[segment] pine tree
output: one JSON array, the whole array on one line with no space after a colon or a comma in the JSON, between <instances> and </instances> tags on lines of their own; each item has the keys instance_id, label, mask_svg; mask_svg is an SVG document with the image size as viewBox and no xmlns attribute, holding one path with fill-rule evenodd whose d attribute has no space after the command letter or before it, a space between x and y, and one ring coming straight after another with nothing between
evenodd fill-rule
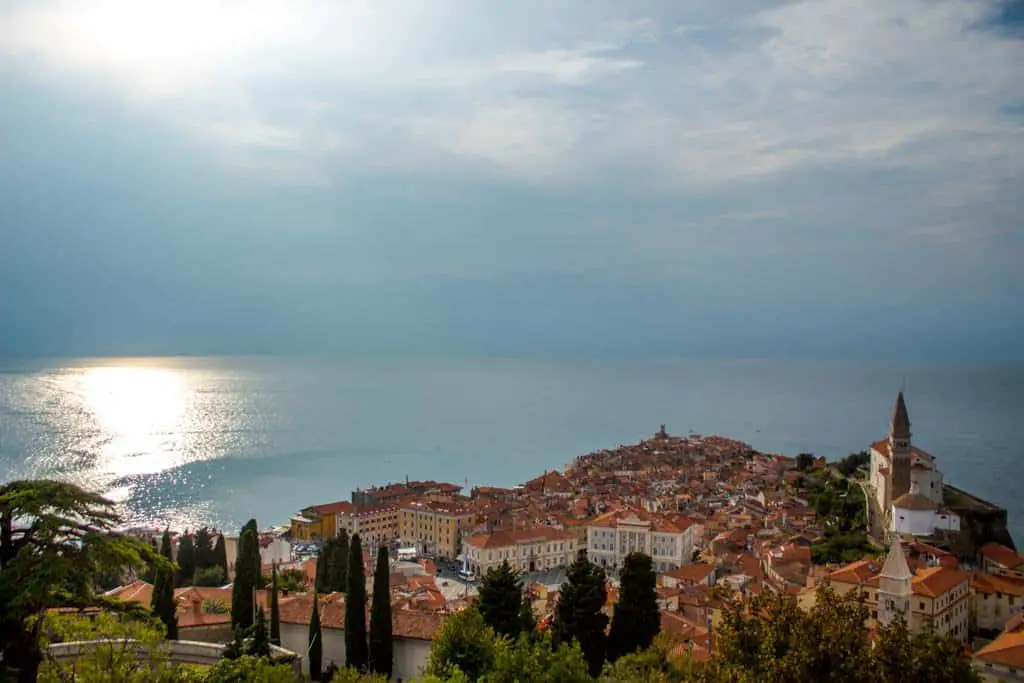
<instances>
[{"instance_id":1,"label":"pine tree","mask_svg":"<svg viewBox=\"0 0 1024 683\"><path fill-rule=\"evenodd\" d=\"M523 599L523 590L518 572L514 571L506 560L502 564L489 570L486 574L480 586L477 608L481 613L486 624L498 634L515 640L523 629L523 620L521 614Z\"/></svg>"},{"instance_id":2,"label":"pine tree","mask_svg":"<svg viewBox=\"0 0 1024 683\"><path fill-rule=\"evenodd\" d=\"M307 652L310 680L317 681L321 680L322 666L322 636L318 605L319 598L317 592L314 590L312 605L312 610L310 620Z\"/></svg>"},{"instance_id":3,"label":"pine tree","mask_svg":"<svg viewBox=\"0 0 1024 683\"><path fill-rule=\"evenodd\" d=\"M217 535L216 545L214 551L214 566L218 566L222 569L225 582L230 581L230 577L227 559L226 543L222 533Z\"/></svg>"},{"instance_id":4,"label":"pine tree","mask_svg":"<svg viewBox=\"0 0 1024 683\"><path fill-rule=\"evenodd\" d=\"M578 641L592 676L598 676L604 664L606 652L606 639L605 630L609 618L601 612L607 600L606 577L604 570L593 564L582 553L568 569L566 582L562 584L554 622L556 641L569 644L573 640Z\"/></svg>"},{"instance_id":5,"label":"pine tree","mask_svg":"<svg viewBox=\"0 0 1024 683\"><path fill-rule=\"evenodd\" d=\"M179 541L178 547L177 562L179 568L177 578L177 585L182 586L186 586L190 585L196 569L195 555L193 537L187 530Z\"/></svg>"},{"instance_id":6,"label":"pine tree","mask_svg":"<svg viewBox=\"0 0 1024 683\"><path fill-rule=\"evenodd\" d=\"M255 520L251 520L243 527L239 542L238 557L232 595L231 618L233 627L249 628L253 624L254 616L254 592L257 581L260 575L260 559Z\"/></svg>"},{"instance_id":7,"label":"pine tree","mask_svg":"<svg viewBox=\"0 0 1024 683\"><path fill-rule=\"evenodd\" d=\"M359 534L354 534L350 543L348 567L348 584L346 594L345 627L344 631L346 651L346 666L365 672L369 660L366 618L366 588L361 545Z\"/></svg>"},{"instance_id":8,"label":"pine tree","mask_svg":"<svg viewBox=\"0 0 1024 683\"><path fill-rule=\"evenodd\" d=\"M657 603L656 586L656 577L650 557L643 553L634 552L625 556L620 579L621 584L619 601L615 607L608 640L608 659L613 662L623 655L648 648L660 630L660 614Z\"/></svg>"},{"instance_id":9,"label":"pine tree","mask_svg":"<svg viewBox=\"0 0 1024 683\"><path fill-rule=\"evenodd\" d=\"M278 587L276 565L273 566L272 573L271 600L270 631L270 640L272 644L280 646L281 642L280 631L280 620L278 596Z\"/></svg>"},{"instance_id":10,"label":"pine tree","mask_svg":"<svg viewBox=\"0 0 1024 683\"><path fill-rule=\"evenodd\" d=\"M382 546L378 551L374 579L369 631L369 662L371 671L391 678L393 661L392 626L390 584L390 563L387 548Z\"/></svg>"},{"instance_id":11,"label":"pine tree","mask_svg":"<svg viewBox=\"0 0 1024 683\"><path fill-rule=\"evenodd\" d=\"M176 602L174 598L175 574L173 568L164 568L156 570L153 587L152 613L164 623L168 639L176 640L178 636L177 631ZM169 530L165 530L161 543L160 554L169 561L171 561L172 551Z\"/></svg>"}]
</instances>

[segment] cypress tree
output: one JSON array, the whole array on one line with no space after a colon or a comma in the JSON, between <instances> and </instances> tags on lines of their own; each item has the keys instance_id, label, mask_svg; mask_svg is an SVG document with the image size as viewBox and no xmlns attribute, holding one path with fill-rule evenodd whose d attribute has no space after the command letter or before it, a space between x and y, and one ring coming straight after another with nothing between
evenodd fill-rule
<instances>
[{"instance_id":1,"label":"cypress tree","mask_svg":"<svg viewBox=\"0 0 1024 683\"><path fill-rule=\"evenodd\" d=\"M620 599L615 607L608 640L608 657L611 662L624 655L648 648L660 629L660 614L657 603L656 578L651 558L644 553L632 552L625 557L621 574Z\"/></svg>"},{"instance_id":2,"label":"cypress tree","mask_svg":"<svg viewBox=\"0 0 1024 683\"><path fill-rule=\"evenodd\" d=\"M481 613L486 624L498 634L515 640L523 629L523 619L521 615L523 596L519 573L513 570L507 561L503 561L501 565L491 569L487 572L480 586L477 608Z\"/></svg>"},{"instance_id":3,"label":"cypress tree","mask_svg":"<svg viewBox=\"0 0 1024 683\"><path fill-rule=\"evenodd\" d=\"M367 669L369 655L368 650L366 616L366 591L361 544L359 534L354 534L350 543L348 567L348 580L345 616L345 627L346 665L363 672Z\"/></svg>"},{"instance_id":4,"label":"cypress tree","mask_svg":"<svg viewBox=\"0 0 1024 683\"><path fill-rule=\"evenodd\" d=\"M270 627L270 640L272 644L279 646L281 642L280 633L280 621L278 595L278 588L276 568L276 563L272 570L271 604Z\"/></svg>"},{"instance_id":5,"label":"cypress tree","mask_svg":"<svg viewBox=\"0 0 1024 683\"><path fill-rule=\"evenodd\" d=\"M606 637L605 630L609 618L601 612L607 600L606 577L604 570L593 564L582 553L568 569L566 582L562 584L555 616L554 630L557 642L562 643L578 642L588 665L591 676L596 678L601 672L606 657Z\"/></svg>"},{"instance_id":6,"label":"cypress tree","mask_svg":"<svg viewBox=\"0 0 1024 683\"><path fill-rule=\"evenodd\" d=\"M253 624L254 616L254 590L260 574L260 560L255 520L251 520L243 527L239 542L238 557L232 594L231 619L233 627L249 628Z\"/></svg>"},{"instance_id":7,"label":"cypress tree","mask_svg":"<svg viewBox=\"0 0 1024 683\"><path fill-rule=\"evenodd\" d=\"M222 569L225 583L230 581L230 577L227 559L226 543L222 533L217 535L216 545L214 551L214 566L218 566Z\"/></svg>"},{"instance_id":8,"label":"cypress tree","mask_svg":"<svg viewBox=\"0 0 1024 683\"><path fill-rule=\"evenodd\" d=\"M310 677L311 680L316 681L321 680L322 667L322 635L318 607L318 593L314 591L310 621L307 653Z\"/></svg>"},{"instance_id":9,"label":"cypress tree","mask_svg":"<svg viewBox=\"0 0 1024 683\"><path fill-rule=\"evenodd\" d=\"M173 568L156 570L153 588L152 607L152 613L164 623L168 639L177 639L176 603L174 598L175 574ZM172 556L172 551L169 530L165 530L161 542L160 553L170 561Z\"/></svg>"},{"instance_id":10,"label":"cypress tree","mask_svg":"<svg viewBox=\"0 0 1024 683\"><path fill-rule=\"evenodd\" d=\"M182 586L186 586L190 585L196 569L194 545L192 535L186 530L185 534L179 539L177 562L179 568L177 579L177 585Z\"/></svg>"},{"instance_id":11,"label":"cypress tree","mask_svg":"<svg viewBox=\"0 0 1024 683\"><path fill-rule=\"evenodd\" d=\"M330 555L330 563L328 567L328 581L333 591L344 592L347 590L348 559L349 549L349 540L347 532L343 528L337 538L333 539L333 551Z\"/></svg>"},{"instance_id":12,"label":"cypress tree","mask_svg":"<svg viewBox=\"0 0 1024 683\"><path fill-rule=\"evenodd\" d=\"M328 574L328 556L330 552L330 545L333 539L328 539L321 547L318 555L315 575L314 588L316 592L325 593L330 592L327 588Z\"/></svg>"},{"instance_id":13,"label":"cypress tree","mask_svg":"<svg viewBox=\"0 0 1024 683\"><path fill-rule=\"evenodd\" d=\"M369 631L369 663L371 671L391 679L393 664L392 624L390 586L389 580L390 570L389 555L386 547L381 546L378 551L374 579Z\"/></svg>"},{"instance_id":14,"label":"cypress tree","mask_svg":"<svg viewBox=\"0 0 1024 683\"><path fill-rule=\"evenodd\" d=\"M142 580L148 583L155 585L155 566L153 563L149 563L145 572L142 577ZM150 538L150 544L154 553L155 554L159 553L159 544L155 538Z\"/></svg>"},{"instance_id":15,"label":"cypress tree","mask_svg":"<svg viewBox=\"0 0 1024 683\"><path fill-rule=\"evenodd\" d=\"M215 564L211 536L207 527L201 527L195 534L193 539L195 558L195 565L196 569L207 569Z\"/></svg>"},{"instance_id":16,"label":"cypress tree","mask_svg":"<svg viewBox=\"0 0 1024 683\"><path fill-rule=\"evenodd\" d=\"M262 607L257 608L255 620L252 629L252 639L247 654L258 657L269 657L270 653L270 643L266 619Z\"/></svg>"}]
</instances>

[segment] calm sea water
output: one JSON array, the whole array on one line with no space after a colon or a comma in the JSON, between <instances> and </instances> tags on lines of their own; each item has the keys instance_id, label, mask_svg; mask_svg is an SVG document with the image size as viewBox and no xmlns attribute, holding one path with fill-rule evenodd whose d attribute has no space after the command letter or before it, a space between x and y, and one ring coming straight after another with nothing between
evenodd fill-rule
<instances>
[{"instance_id":1,"label":"calm sea water","mask_svg":"<svg viewBox=\"0 0 1024 683\"><path fill-rule=\"evenodd\" d=\"M594 362L483 359L439 360L181 357L177 358L0 361L0 478L63 477L103 491L120 501L131 522L187 527L207 524L233 530L251 516L264 525L283 523L301 506L347 498L355 487L409 478L432 478L477 484L511 485L572 460L576 455L645 438L666 422L671 433L713 433L739 438L764 451L792 454L806 451L836 459L885 435L896 391L906 389L915 443L936 455L948 481L1008 508L1014 540L1024 539L1024 466L1019 447L1024 431L1024 368L1003 366L892 366L858 363L762 361Z\"/></svg>"}]
</instances>

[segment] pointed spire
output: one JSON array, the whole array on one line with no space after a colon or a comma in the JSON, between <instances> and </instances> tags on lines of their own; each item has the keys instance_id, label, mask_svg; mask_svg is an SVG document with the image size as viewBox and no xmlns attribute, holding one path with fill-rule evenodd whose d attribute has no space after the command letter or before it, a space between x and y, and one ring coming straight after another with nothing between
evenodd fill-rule
<instances>
[{"instance_id":1,"label":"pointed spire","mask_svg":"<svg viewBox=\"0 0 1024 683\"><path fill-rule=\"evenodd\" d=\"M882 577L902 581L906 581L912 579L914 575L910 569L901 546L901 542L899 536L895 536L891 544L890 549L882 568L880 575Z\"/></svg>"},{"instance_id":2,"label":"pointed spire","mask_svg":"<svg viewBox=\"0 0 1024 683\"><path fill-rule=\"evenodd\" d=\"M898 394L895 405L891 424L890 435L892 439L909 440L911 435L910 430L910 421L902 390Z\"/></svg>"}]
</instances>

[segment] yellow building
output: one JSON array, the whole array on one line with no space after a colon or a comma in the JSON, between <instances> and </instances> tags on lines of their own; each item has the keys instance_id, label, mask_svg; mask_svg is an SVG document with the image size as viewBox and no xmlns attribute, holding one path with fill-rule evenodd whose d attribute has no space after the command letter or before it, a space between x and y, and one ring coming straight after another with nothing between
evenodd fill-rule
<instances>
[{"instance_id":1,"label":"yellow building","mask_svg":"<svg viewBox=\"0 0 1024 683\"><path fill-rule=\"evenodd\" d=\"M291 535L294 540L307 541L332 537L337 534L337 518L338 514L353 508L353 504L346 501L340 501L333 503L311 506L301 510L299 514L291 517Z\"/></svg>"},{"instance_id":2,"label":"yellow building","mask_svg":"<svg viewBox=\"0 0 1024 683\"><path fill-rule=\"evenodd\" d=\"M462 537L471 533L475 524L475 514L470 510L452 503L428 500L403 502L399 505L398 518L399 539L402 543L414 545L423 552L431 552L441 557L454 558L459 554Z\"/></svg>"}]
</instances>

